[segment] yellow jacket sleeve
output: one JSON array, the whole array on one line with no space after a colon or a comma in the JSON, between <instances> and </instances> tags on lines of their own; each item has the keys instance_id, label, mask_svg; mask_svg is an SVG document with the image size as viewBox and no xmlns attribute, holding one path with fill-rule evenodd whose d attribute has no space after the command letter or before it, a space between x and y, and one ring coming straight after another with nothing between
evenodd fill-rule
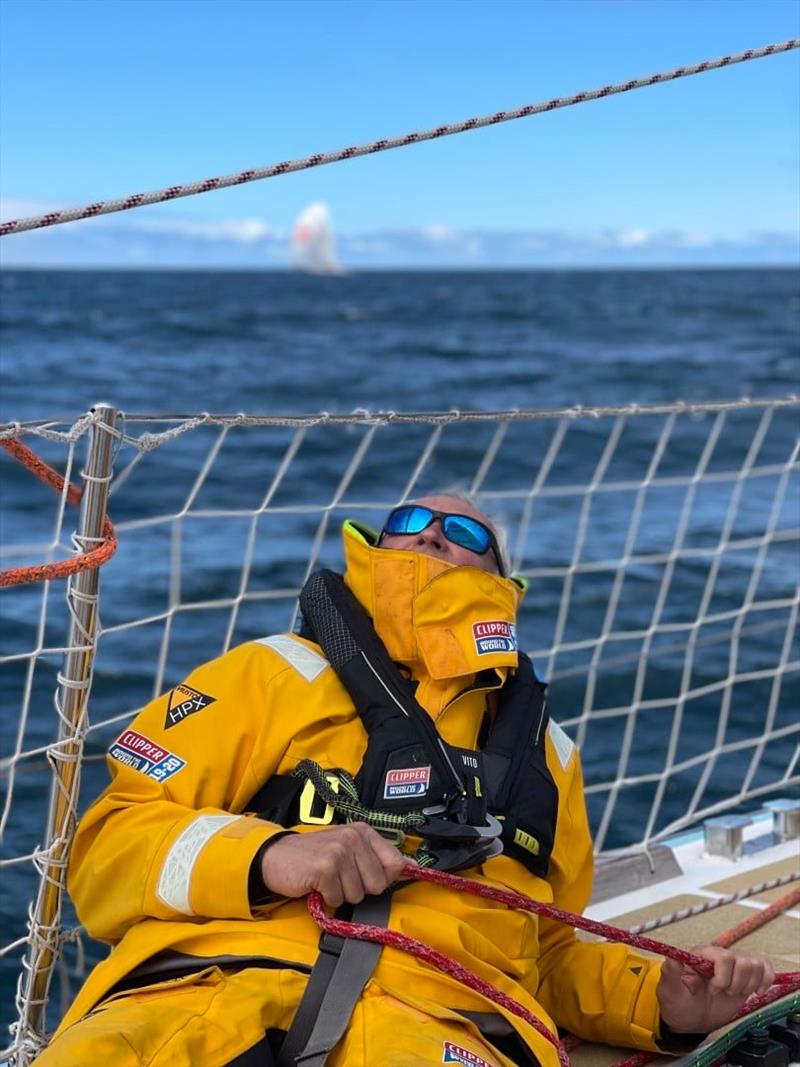
<instances>
[{"instance_id":1,"label":"yellow jacket sleeve","mask_svg":"<svg viewBox=\"0 0 800 1067\"><path fill-rule=\"evenodd\" d=\"M149 703L111 747L107 762L113 780L82 818L74 841L69 870L69 890L80 918L91 936L114 943L136 922L148 916L173 920L185 917L251 918L247 889L249 868L260 846L283 828L240 813L277 765L288 744L293 714L280 714L282 677L289 669L284 661L257 643L243 645L194 671L182 685Z\"/></svg>"},{"instance_id":2,"label":"yellow jacket sleeve","mask_svg":"<svg viewBox=\"0 0 800 1067\"><path fill-rule=\"evenodd\" d=\"M639 954L622 944L579 941L573 928L554 920L540 919L539 1000L560 1027L587 1040L657 1051L654 1035L658 1033L659 1014L655 991L660 971L660 961ZM548 738L548 764L559 788L559 813L548 881L552 886L556 906L580 914L588 904L592 891L593 860L579 756L563 734L554 746L552 729Z\"/></svg>"}]
</instances>

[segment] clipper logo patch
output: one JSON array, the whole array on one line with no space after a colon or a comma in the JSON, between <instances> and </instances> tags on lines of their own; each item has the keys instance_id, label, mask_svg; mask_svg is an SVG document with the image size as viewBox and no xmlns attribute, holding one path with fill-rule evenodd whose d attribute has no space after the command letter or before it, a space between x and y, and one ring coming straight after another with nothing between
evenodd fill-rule
<instances>
[{"instance_id":1,"label":"clipper logo patch","mask_svg":"<svg viewBox=\"0 0 800 1067\"><path fill-rule=\"evenodd\" d=\"M493 1065L475 1053L461 1047L452 1042L446 1041L443 1047L442 1063L455 1063L465 1065L468 1067L493 1067Z\"/></svg>"},{"instance_id":2,"label":"clipper logo patch","mask_svg":"<svg viewBox=\"0 0 800 1067\"><path fill-rule=\"evenodd\" d=\"M481 655L496 653L517 652L516 625L503 620L487 621L475 623L472 628L477 653Z\"/></svg>"},{"instance_id":3,"label":"clipper logo patch","mask_svg":"<svg viewBox=\"0 0 800 1067\"><path fill-rule=\"evenodd\" d=\"M202 710L206 707L215 702L216 698L211 697L185 685L181 684L175 687L169 694L167 712L164 724L164 730L169 729L181 722L186 718Z\"/></svg>"},{"instance_id":4,"label":"clipper logo patch","mask_svg":"<svg viewBox=\"0 0 800 1067\"><path fill-rule=\"evenodd\" d=\"M109 755L114 759L160 782L168 779L184 767L187 762L178 756L164 749L136 731L126 730L110 748Z\"/></svg>"},{"instance_id":5,"label":"clipper logo patch","mask_svg":"<svg viewBox=\"0 0 800 1067\"><path fill-rule=\"evenodd\" d=\"M430 766L395 769L388 771L385 781L383 799L397 799L412 796L424 796L429 789L431 768Z\"/></svg>"}]
</instances>

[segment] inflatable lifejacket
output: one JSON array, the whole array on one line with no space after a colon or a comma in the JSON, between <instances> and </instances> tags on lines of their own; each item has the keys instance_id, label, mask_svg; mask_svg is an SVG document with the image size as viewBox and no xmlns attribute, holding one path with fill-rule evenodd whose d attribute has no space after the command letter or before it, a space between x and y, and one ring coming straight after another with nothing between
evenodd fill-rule
<instances>
[{"instance_id":1,"label":"inflatable lifejacket","mask_svg":"<svg viewBox=\"0 0 800 1067\"><path fill-rule=\"evenodd\" d=\"M308 579L299 599L305 625L301 635L317 641L351 697L369 738L363 762L354 779L340 768L321 768L306 760L293 775L274 776L255 794L247 808L265 819L286 826L362 819L382 831L409 831L423 838L417 861L452 870L476 865L501 851L524 864L534 874L545 878L554 841L559 793L546 765L545 742L548 720L544 685L536 678L530 659L520 652L517 670L503 684L485 741L476 749L462 749L444 742L428 712L414 699L414 682L403 676L390 658L365 611L337 573L324 569Z\"/></svg>"}]
</instances>

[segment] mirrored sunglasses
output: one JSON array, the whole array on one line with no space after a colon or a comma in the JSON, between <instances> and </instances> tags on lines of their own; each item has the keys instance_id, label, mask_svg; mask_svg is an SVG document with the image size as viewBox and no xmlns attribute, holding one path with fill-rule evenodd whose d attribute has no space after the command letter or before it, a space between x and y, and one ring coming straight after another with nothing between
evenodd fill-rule
<instances>
[{"instance_id":1,"label":"mirrored sunglasses","mask_svg":"<svg viewBox=\"0 0 800 1067\"><path fill-rule=\"evenodd\" d=\"M480 555L484 555L491 549L494 554L500 573L503 573L499 547L493 531L485 524L479 520L462 514L442 512L420 505L401 505L390 512L378 540L378 545L385 535L404 535L420 533L438 519L445 537L454 544Z\"/></svg>"}]
</instances>

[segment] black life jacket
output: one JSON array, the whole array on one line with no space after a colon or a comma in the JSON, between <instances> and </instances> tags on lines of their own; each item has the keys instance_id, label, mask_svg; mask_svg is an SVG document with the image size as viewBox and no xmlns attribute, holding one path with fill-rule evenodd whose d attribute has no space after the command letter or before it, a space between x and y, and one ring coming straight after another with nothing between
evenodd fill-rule
<instances>
[{"instance_id":1,"label":"black life jacket","mask_svg":"<svg viewBox=\"0 0 800 1067\"><path fill-rule=\"evenodd\" d=\"M368 736L366 753L354 780L361 805L369 809L400 814L424 812L426 821L414 829L437 866L450 870L471 866L501 851L524 864L532 873L545 878L554 840L558 808L558 791L546 763L545 743L548 721L544 685L536 678L530 659L520 652L517 669L500 690L497 710L486 741L478 750L451 746L440 736L430 715L414 698L414 684L395 667L368 616L337 573L320 570L308 580L299 598L305 626L301 634L317 642L352 698ZM299 822L299 797L307 784L290 775L272 777L256 794L246 809L288 827Z\"/></svg>"}]
</instances>

